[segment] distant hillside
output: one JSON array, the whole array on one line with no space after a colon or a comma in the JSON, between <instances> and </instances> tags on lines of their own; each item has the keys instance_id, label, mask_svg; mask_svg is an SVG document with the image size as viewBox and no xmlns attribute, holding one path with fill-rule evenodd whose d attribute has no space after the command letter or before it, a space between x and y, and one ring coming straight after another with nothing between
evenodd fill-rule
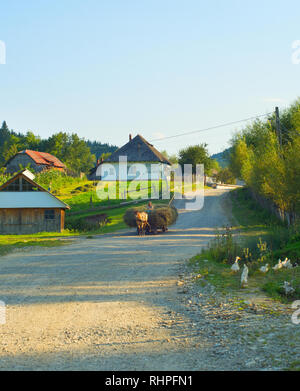
<instances>
[{"instance_id":1,"label":"distant hillside","mask_svg":"<svg viewBox=\"0 0 300 391\"><path fill-rule=\"evenodd\" d=\"M227 148L222 152L212 155L211 154L211 158L217 160L221 167L223 167L223 168L229 165L229 157L231 150L231 148Z\"/></svg>"}]
</instances>

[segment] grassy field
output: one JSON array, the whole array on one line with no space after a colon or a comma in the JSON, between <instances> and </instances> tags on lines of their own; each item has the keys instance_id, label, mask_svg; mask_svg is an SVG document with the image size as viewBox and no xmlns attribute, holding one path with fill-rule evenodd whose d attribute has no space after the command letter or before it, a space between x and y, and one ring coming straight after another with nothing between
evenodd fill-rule
<instances>
[{"instance_id":1,"label":"grassy field","mask_svg":"<svg viewBox=\"0 0 300 391\"><path fill-rule=\"evenodd\" d=\"M300 238L298 227L289 228L283 224L260 207L249 197L246 188L232 191L226 205L232 211L232 228L216 232L216 238L203 252L189 261L199 275L199 284L202 277L215 286L221 292L252 293L256 295L265 294L274 299L284 302L290 302L300 298L300 266L290 269L272 270L271 267L277 263L279 257L283 260L286 256L291 259L292 263L296 262L300 265ZM248 288L241 289L240 285L241 272L235 273L231 271L231 266L236 256L241 257L240 268L246 263L249 269ZM288 281L295 290L294 294L286 296L283 291L282 286L284 281ZM270 270L265 275L258 269L268 262L270 266Z\"/></svg>"}]
</instances>

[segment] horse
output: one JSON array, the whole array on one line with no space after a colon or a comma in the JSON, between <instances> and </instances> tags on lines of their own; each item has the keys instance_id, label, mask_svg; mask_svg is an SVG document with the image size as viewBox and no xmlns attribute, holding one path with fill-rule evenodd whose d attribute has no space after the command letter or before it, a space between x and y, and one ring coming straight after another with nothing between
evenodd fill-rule
<instances>
[{"instance_id":1,"label":"horse","mask_svg":"<svg viewBox=\"0 0 300 391\"><path fill-rule=\"evenodd\" d=\"M145 230L147 226L150 228L150 226L148 222L148 214L145 212L140 212L136 211L135 213L137 229L138 233L140 236L145 234Z\"/></svg>"}]
</instances>

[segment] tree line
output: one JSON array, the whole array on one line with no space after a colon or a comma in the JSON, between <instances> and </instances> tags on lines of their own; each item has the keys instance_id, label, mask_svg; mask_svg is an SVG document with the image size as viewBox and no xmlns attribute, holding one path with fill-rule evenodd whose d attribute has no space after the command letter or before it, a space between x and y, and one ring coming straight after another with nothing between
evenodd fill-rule
<instances>
[{"instance_id":1,"label":"tree line","mask_svg":"<svg viewBox=\"0 0 300 391\"><path fill-rule=\"evenodd\" d=\"M290 215L291 221L300 211L300 98L280 113L280 126L282 135L280 138L277 131L275 114L263 121L257 120L236 134L231 141L232 148L230 156L230 167L235 176L245 181L246 183L254 192L271 201L279 208Z\"/></svg>"},{"instance_id":2,"label":"tree line","mask_svg":"<svg viewBox=\"0 0 300 391\"><path fill-rule=\"evenodd\" d=\"M75 133L70 134L63 132L59 132L46 139L41 138L30 131L25 134L18 133L9 129L5 120L0 129L0 169L12 157L20 151L27 149L50 153L55 156L66 165L70 173L78 174L81 172L88 173L91 168L95 165L97 159L106 158L118 148L115 146L81 138ZM219 181L230 183L235 180L228 168L221 168L216 160L211 158L208 152L206 143L190 146L179 151L178 156L174 155L170 155L165 151L161 152L172 163L179 163L180 165L189 164L193 165L193 171L195 171L196 164L204 164L205 175L211 176L214 172Z\"/></svg>"},{"instance_id":3,"label":"tree line","mask_svg":"<svg viewBox=\"0 0 300 391\"><path fill-rule=\"evenodd\" d=\"M81 138L75 133L70 134L63 132L59 132L46 139L41 138L30 131L25 134L18 133L9 129L7 124L4 120L0 129L0 168L12 157L18 152L26 149L49 153L54 155L68 167L69 171L77 174L81 172L87 173L95 164L96 160L103 155L114 152L117 148L116 146L105 144L95 141L91 141Z\"/></svg>"}]
</instances>

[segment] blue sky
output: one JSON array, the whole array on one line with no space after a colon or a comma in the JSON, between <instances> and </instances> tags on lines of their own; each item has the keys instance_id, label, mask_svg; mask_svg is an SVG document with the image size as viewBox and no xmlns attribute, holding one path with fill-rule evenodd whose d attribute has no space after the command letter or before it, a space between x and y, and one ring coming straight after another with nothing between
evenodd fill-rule
<instances>
[{"instance_id":1,"label":"blue sky","mask_svg":"<svg viewBox=\"0 0 300 391\"><path fill-rule=\"evenodd\" d=\"M12 0L1 5L0 40L5 42L7 50L6 65L0 65L0 121L6 120L9 127L22 132L31 130L45 138L58 131L76 132L82 137L122 146L127 141L129 133L139 133L149 140L204 128L269 112L277 105L282 109L299 97L300 65L292 64L292 42L300 39L299 19L300 1L262 0L242 1L226 0L199 1L155 0ZM232 126L199 134L154 142L156 147L173 153L188 145L207 142L211 153L219 152L227 147L232 134L238 128Z\"/></svg>"}]
</instances>

